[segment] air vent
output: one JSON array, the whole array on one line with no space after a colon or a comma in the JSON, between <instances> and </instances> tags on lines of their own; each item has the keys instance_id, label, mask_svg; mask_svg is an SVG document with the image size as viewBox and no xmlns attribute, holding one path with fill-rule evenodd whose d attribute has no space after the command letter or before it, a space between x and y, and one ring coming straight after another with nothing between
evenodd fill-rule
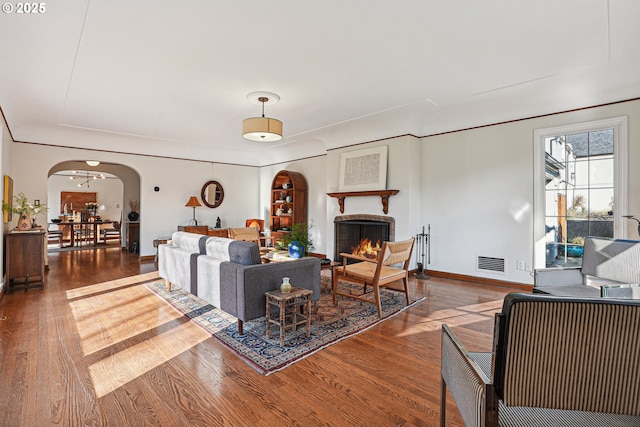
<instances>
[{"instance_id":1,"label":"air vent","mask_svg":"<svg viewBox=\"0 0 640 427\"><path fill-rule=\"evenodd\" d=\"M500 258L479 256L477 258L477 269L479 270L496 272L505 273L505 258Z\"/></svg>"}]
</instances>

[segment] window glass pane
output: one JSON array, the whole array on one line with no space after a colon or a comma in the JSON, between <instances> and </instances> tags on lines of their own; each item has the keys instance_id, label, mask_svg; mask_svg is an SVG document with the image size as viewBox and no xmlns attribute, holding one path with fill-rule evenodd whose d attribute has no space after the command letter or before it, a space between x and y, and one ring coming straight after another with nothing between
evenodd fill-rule
<instances>
[{"instance_id":1,"label":"window glass pane","mask_svg":"<svg viewBox=\"0 0 640 427\"><path fill-rule=\"evenodd\" d=\"M593 220L589 222L589 235L591 236L608 237L613 238L613 220Z\"/></svg>"},{"instance_id":2,"label":"window glass pane","mask_svg":"<svg viewBox=\"0 0 640 427\"><path fill-rule=\"evenodd\" d=\"M582 244L584 243L584 238L589 235L589 220L582 218L580 219L567 219L567 243Z\"/></svg>"},{"instance_id":3,"label":"window glass pane","mask_svg":"<svg viewBox=\"0 0 640 427\"><path fill-rule=\"evenodd\" d=\"M601 189L591 189L589 192L589 213L592 217L597 216L609 216L609 211L613 210L613 198L614 192L613 188L605 188Z\"/></svg>"},{"instance_id":4,"label":"window glass pane","mask_svg":"<svg viewBox=\"0 0 640 427\"><path fill-rule=\"evenodd\" d=\"M557 190L551 190L546 192L546 205L545 203L546 211L546 216L555 216L561 214L565 214L559 211L559 203L564 204L565 198L562 193Z\"/></svg>"},{"instance_id":5,"label":"window glass pane","mask_svg":"<svg viewBox=\"0 0 640 427\"><path fill-rule=\"evenodd\" d=\"M588 197L587 199L588 190L584 190L581 192L577 190L569 191L568 197L571 197L570 203L568 200L567 217L573 217L580 218L588 216Z\"/></svg>"},{"instance_id":6,"label":"window glass pane","mask_svg":"<svg viewBox=\"0 0 640 427\"><path fill-rule=\"evenodd\" d=\"M605 154L613 154L614 143L613 136L613 129L604 130L589 132L589 145L588 156L595 156Z\"/></svg>"},{"instance_id":7,"label":"window glass pane","mask_svg":"<svg viewBox=\"0 0 640 427\"><path fill-rule=\"evenodd\" d=\"M591 160L589 163L589 184L590 188L613 187L614 174L613 167L613 159L611 156L607 156L607 158L595 160Z\"/></svg>"},{"instance_id":8,"label":"window glass pane","mask_svg":"<svg viewBox=\"0 0 640 427\"><path fill-rule=\"evenodd\" d=\"M546 217L546 224L545 229L546 227L545 241L548 243L554 243L558 241L558 217Z\"/></svg>"},{"instance_id":9,"label":"window glass pane","mask_svg":"<svg viewBox=\"0 0 640 427\"><path fill-rule=\"evenodd\" d=\"M580 158L588 156L588 148L589 134L585 132L585 133L566 135L566 141L571 147L572 151L577 158Z\"/></svg>"},{"instance_id":10,"label":"window glass pane","mask_svg":"<svg viewBox=\"0 0 640 427\"><path fill-rule=\"evenodd\" d=\"M587 159L582 159L579 161L574 162L575 173L574 174L574 180L573 182L576 188L580 188L584 189L589 187L589 163Z\"/></svg>"}]
</instances>

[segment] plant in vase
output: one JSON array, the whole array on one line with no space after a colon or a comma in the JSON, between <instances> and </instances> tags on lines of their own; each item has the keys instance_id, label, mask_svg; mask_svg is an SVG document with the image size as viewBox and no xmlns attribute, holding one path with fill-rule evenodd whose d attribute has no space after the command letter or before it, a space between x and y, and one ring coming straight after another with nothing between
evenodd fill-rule
<instances>
[{"instance_id":1,"label":"plant in vase","mask_svg":"<svg viewBox=\"0 0 640 427\"><path fill-rule=\"evenodd\" d=\"M98 208L98 204L95 202L89 202L85 203L85 205L86 208L89 212L90 216L95 216Z\"/></svg>"},{"instance_id":2,"label":"plant in vase","mask_svg":"<svg viewBox=\"0 0 640 427\"><path fill-rule=\"evenodd\" d=\"M287 249L291 258L300 258L305 255L313 246L312 236L311 238L309 231L313 226L313 221L310 224L296 223L291 227L291 231L283 235L282 239L279 240L278 245L278 249Z\"/></svg>"},{"instance_id":3,"label":"plant in vase","mask_svg":"<svg viewBox=\"0 0 640 427\"><path fill-rule=\"evenodd\" d=\"M47 211L46 205L42 204L30 203L24 193L18 193L14 198L13 204L3 203L3 211L9 211L18 215L18 223L16 228L23 231L28 230L36 226L36 219L37 215Z\"/></svg>"},{"instance_id":4,"label":"plant in vase","mask_svg":"<svg viewBox=\"0 0 640 427\"><path fill-rule=\"evenodd\" d=\"M128 215L128 219L131 221L137 221L139 218L139 213L138 211L139 207L139 203L137 199L130 199L129 201L129 205L130 211Z\"/></svg>"}]
</instances>

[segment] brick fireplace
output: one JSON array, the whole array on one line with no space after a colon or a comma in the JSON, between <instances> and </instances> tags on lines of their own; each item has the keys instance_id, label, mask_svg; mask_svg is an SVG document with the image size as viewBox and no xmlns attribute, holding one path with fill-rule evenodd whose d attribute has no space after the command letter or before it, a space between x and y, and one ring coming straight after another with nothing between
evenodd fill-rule
<instances>
[{"instance_id":1,"label":"brick fireplace","mask_svg":"<svg viewBox=\"0 0 640 427\"><path fill-rule=\"evenodd\" d=\"M335 238L334 251L334 260L342 263L342 258L339 254L344 252L351 253L355 247L357 247L363 239L368 239L374 244L377 242L391 241L395 241L395 221L393 217L364 214L336 216L334 220L334 234Z\"/></svg>"}]
</instances>

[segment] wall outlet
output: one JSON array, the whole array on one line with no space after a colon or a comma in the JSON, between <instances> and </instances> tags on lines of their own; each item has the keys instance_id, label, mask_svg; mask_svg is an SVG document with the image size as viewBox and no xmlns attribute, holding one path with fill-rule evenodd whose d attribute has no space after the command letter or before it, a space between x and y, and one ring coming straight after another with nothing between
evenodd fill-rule
<instances>
[{"instance_id":1,"label":"wall outlet","mask_svg":"<svg viewBox=\"0 0 640 427\"><path fill-rule=\"evenodd\" d=\"M524 260L517 260L516 263L516 269L519 270L525 270L526 264Z\"/></svg>"}]
</instances>

